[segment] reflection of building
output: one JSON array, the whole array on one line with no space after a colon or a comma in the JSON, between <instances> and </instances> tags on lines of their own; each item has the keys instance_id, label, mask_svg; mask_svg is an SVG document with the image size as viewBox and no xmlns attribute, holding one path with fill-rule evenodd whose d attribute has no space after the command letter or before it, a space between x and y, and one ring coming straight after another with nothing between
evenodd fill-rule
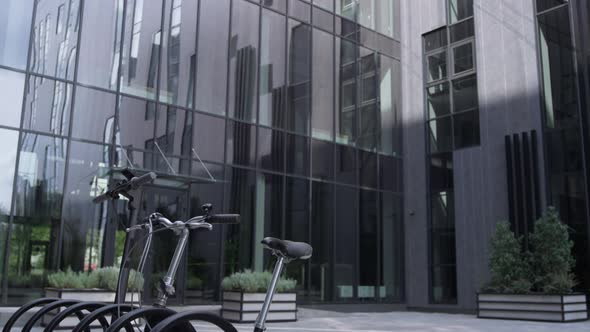
<instances>
[{"instance_id":1,"label":"reflection of building","mask_svg":"<svg viewBox=\"0 0 590 332\"><path fill-rule=\"evenodd\" d=\"M177 303L217 302L221 277L242 268L267 268L270 260L257 243L265 234L310 242L315 249L311 261L289 267L288 275L297 279L302 303L401 303L420 308L473 309L475 289L489 277L486 259L490 233L498 219L510 219L518 233L526 236L541 209L552 203L573 230L578 279L587 284L589 238L586 105L586 60L585 22L574 14L583 0L522 2L509 13L495 1L484 1L474 8L472 0L380 0L296 1L202 0L24 1L8 0L0 16L0 81L15 91L0 89L0 98L9 105L0 118L0 137L6 137L3 181L13 190L0 191L0 264L1 304L15 304L40 295L48 273L60 269L86 270L119 263L127 218L124 201L96 206L90 200L116 179L118 167L158 171L162 180L149 188L140 207L141 215L157 210L179 219L198 214L201 203L214 202L216 212L240 212L243 224L192 235L187 256L179 275ZM164 270L173 239L167 235L158 239L148 266L146 295L152 282ZM491 22L489 13L496 13L502 20ZM529 23L512 25L500 23L514 20ZM192 297L203 290L206 298Z\"/></svg>"}]
</instances>

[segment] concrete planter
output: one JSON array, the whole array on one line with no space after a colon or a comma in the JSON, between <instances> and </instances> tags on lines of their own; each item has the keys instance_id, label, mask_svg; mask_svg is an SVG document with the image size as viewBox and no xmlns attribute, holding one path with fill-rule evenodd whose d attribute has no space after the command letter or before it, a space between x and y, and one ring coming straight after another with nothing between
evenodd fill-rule
<instances>
[{"instance_id":1,"label":"concrete planter","mask_svg":"<svg viewBox=\"0 0 590 332\"><path fill-rule=\"evenodd\" d=\"M69 289L45 288L45 297L50 297L62 299L67 299L78 300L88 302L97 302L114 303L115 297L115 292L113 291L101 289ZM65 319L60 325L59 329L69 329L73 328L78 324L79 320L76 316L72 316ZM43 327L52 320L60 311L60 308L42 317L41 323ZM127 293L126 298L127 303L131 303L131 293ZM138 302L138 293L135 293L133 297L134 302ZM99 323L96 323L96 325L91 327L100 327Z\"/></svg>"},{"instance_id":2,"label":"concrete planter","mask_svg":"<svg viewBox=\"0 0 590 332\"><path fill-rule=\"evenodd\" d=\"M222 306L222 317L232 322L247 323L255 322L256 319L262 307L266 294L262 293L225 292L224 292ZM284 293L280 294L275 294L267 318L267 322L292 322L297 320L297 316L296 293Z\"/></svg>"},{"instance_id":3,"label":"concrete planter","mask_svg":"<svg viewBox=\"0 0 590 332\"><path fill-rule=\"evenodd\" d=\"M519 320L556 322L567 322L584 321L588 319L588 311L586 299L586 295L582 294L553 295L535 294L524 295L512 294L489 294L483 293L477 295L477 306L478 318L506 319Z\"/></svg>"}]
</instances>

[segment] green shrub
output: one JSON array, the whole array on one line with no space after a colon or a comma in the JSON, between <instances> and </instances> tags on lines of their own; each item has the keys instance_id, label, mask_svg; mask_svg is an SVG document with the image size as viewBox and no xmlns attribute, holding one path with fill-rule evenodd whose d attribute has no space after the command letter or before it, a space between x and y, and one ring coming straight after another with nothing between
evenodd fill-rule
<instances>
[{"instance_id":1,"label":"green shrub","mask_svg":"<svg viewBox=\"0 0 590 332\"><path fill-rule=\"evenodd\" d=\"M222 284L223 291L240 291L248 293L257 293L266 292L272 280L272 274L270 271L258 272L254 272L250 270L246 270L240 273L235 273L230 276L223 279ZM285 279L281 278L277 284L276 291L280 293L288 292L294 290L297 284L296 280L290 279Z\"/></svg>"},{"instance_id":2,"label":"green shrub","mask_svg":"<svg viewBox=\"0 0 590 332\"><path fill-rule=\"evenodd\" d=\"M48 283L50 287L66 289L88 289L97 288L115 291L116 289L118 279L119 269L115 267L103 267L95 270L89 273L83 272L74 272L70 267L65 271L60 271L53 273L48 276ZM134 270L131 270L129 280L128 289L132 291L140 291L143 286L143 278L140 273Z\"/></svg>"},{"instance_id":3,"label":"green shrub","mask_svg":"<svg viewBox=\"0 0 590 332\"><path fill-rule=\"evenodd\" d=\"M192 275L187 278L187 289L197 290L202 288L203 286L203 282L199 277L193 276Z\"/></svg>"},{"instance_id":4,"label":"green shrub","mask_svg":"<svg viewBox=\"0 0 590 332\"><path fill-rule=\"evenodd\" d=\"M530 243L532 250L532 264L534 279L534 289L546 293L569 293L575 285L575 282L572 270L575 264L575 260L572 254L573 242L569 238L568 226L561 222L558 212L555 208L550 207L540 219L535 224L535 228L534 232L530 237Z\"/></svg>"},{"instance_id":5,"label":"green shrub","mask_svg":"<svg viewBox=\"0 0 590 332\"><path fill-rule=\"evenodd\" d=\"M522 252L522 239L516 237L511 230L508 222L501 222L497 224L495 233L491 240L490 264L491 276L491 280L487 288L490 291L502 293L526 293L530 291L532 284L529 279L530 273L530 265L528 259Z\"/></svg>"}]
</instances>

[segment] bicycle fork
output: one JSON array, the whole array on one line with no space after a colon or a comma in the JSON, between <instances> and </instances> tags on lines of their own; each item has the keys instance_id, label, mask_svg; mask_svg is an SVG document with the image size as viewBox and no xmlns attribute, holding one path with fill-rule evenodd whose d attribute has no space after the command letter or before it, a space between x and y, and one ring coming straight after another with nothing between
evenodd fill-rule
<instances>
[{"instance_id":1,"label":"bicycle fork","mask_svg":"<svg viewBox=\"0 0 590 332\"><path fill-rule=\"evenodd\" d=\"M285 258L281 256L277 255L278 259L275 265L271 282L269 289L267 291L263 305L261 310L257 318L255 325L254 332L264 332L266 329L265 324L270 307L282 270L285 263Z\"/></svg>"},{"instance_id":2,"label":"bicycle fork","mask_svg":"<svg viewBox=\"0 0 590 332\"><path fill-rule=\"evenodd\" d=\"M161 307L165 307L168 297L173 296L175 293L174 283L177 271L181 261L182 256L186 247L189 234L189 230L185 228L180 231L179 240L177 245L170 265L166 274L160 281L158 289L158 294L154 306Z\"/></svg>"}]
</instances>

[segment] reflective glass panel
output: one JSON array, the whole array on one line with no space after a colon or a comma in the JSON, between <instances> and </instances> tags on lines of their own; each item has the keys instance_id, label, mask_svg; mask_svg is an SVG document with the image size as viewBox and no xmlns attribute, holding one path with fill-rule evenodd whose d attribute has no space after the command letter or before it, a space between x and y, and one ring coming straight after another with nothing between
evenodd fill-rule
<instances>
[{"instance_id":1,"label":"reflective glass panel","mask_svg":"<svg viewBox=\"0 0 590 332\"><path fill-rule=\"evenodd\" d=\"M474 75L463 78L454 80L453 83L453 112L458 112L472 109L478 107L477 77Z\"/></svg>"},{"instance_id":2,"label":"reflective glass panel","mask_svg":"<svg viewBox=\"0 0 590 332\"><path fill-rule=\"evenodd\" d=\"M327 31L332 32L334 31L334 17L332 13L316 7L312 7L313 22L314 26L316 26Z\"/></svg>"},{"instance_id":3,"label":"reflective glass panel","mask_svg":"<svg viewBox=\"0 0 590 332\"><path fill-rule=\"evenodd\" d=\"M454 266L441 266L432 268L432 274L431 278L432 282L431 299L433 303L451 303L456 302L457 294L457 282L456 267Z\"/></svg>"},{"instance_id":4,"label":"reflective glass panel","mask_svg":"<svg viewBox=\"0 0 590 332\"><path fill-rule=\"evenodd\" d=\"M263 10L262 14L261 37L260 82L259 92L260 94L260 104L259 115L261 124L282 129L283 125L286 92L285 83L285 68L286 64L285 49L286 38L284 33L286 28L286 19L283 15L277 14L268 10Z\"/></svg>"},{"instance_id":5,"label":"reflective glass panel","mask_svg":"<svg viewBox=\"0 0 590 332\"><path fill-rule=\"evenodd\" d=\"M359 257L360 256L358 269L359 273L358 294L358 299L373 299L377 297L376 287L377 283L378 265L379 265L378 258L379 241L378 236L378 216L379 212L378 205L378 194L376 191L360 190L360 217L358 225Z\"/></svg>"},{"instance_id":6,"label":"reflective glass panel","mask_svg":"<svg viewBox=\"0 0 590 332\"><path fill-rule=\"evenodd\" d=\"M289 0L289 16L293 17L301 21L309 23L310 19L311 11L310 13L311 7L308 3L303 2L299 0Z\"/></svg>"},{"instance_id":7,"label":"reflective glass panel","mask_svg":"<svg viewBox=\"0 0 590 332\"><path fill-rule=\"evenodd\" d=\"M287 141L286 150L286 172L290 174L295 174L303 176L309 176L309 163L310 159L309 144L309 139L306 137L287 133L286 136Z\"/></svg>"},{"instance_id":8,"label":"reflective glass panel","mask_svg":"<svg viewBox=\"0 0 590 332\"><path fill-rule=\"evenodd\" d=\"M360 185L364 187L377 188L377 154L361 150L359 153L359 167L360 181Z\"/></svg>"},{"instance_id":9,"label":"reflective glass panel","mask_svg":"<svg viewBox=\"0 0 590 332\"><path fill-rule=\"evenodd\" d=\"M229 115L235 118L247 121L256 122L257 97L257 75L259 23L259 7L244 0L235 0L233 4L232 14L230 50L229 85Z\"/></svg>"},{"instance_id":10,"label":"reflective glass panel","mask_svg":"<svg viewBox=\"0 0 590 332\"><path fill-rule=\"evenodd\" d=\"M433 230L431 235L432 241L433 252L432 259L432 264L437 265L451 265L455 264L456 251L455 248L455 235L454 231L437 230Z\"/></svg>"},{"instance_id":11,"label":"reflective glass panel","mask_svg":"<svg viewBox=\"0 0 590 332\"><path fill-rule=\"evenodd\" d=\"M192 139L194 152L191 150L191 157L196 159L195 152L201 159L219 162L223 162L224 156L224 150L225 140L224 136L225 130L225 119L196 113L192 116L194 121Z\"/></svg>"},{"instance_id":12,"label":"reflective glass panel","mask_svg":"<svg viewBox=\"0 0 590 332\"><path fill-rule=\"evenodd\" d=\"M479 111L470 111L468 112L464 112L453 116L454 121L453 125L454 131L454 143L456 149L466 147L480 145Z\"/></svg>"},{"instance_id":13,"label":"reflective glass panel","mask_svg":"<svg viewBox=\"0 0 590 332\"><path fill-rule=\"evenodd\" d=\"M198 0L165 0L164 32L163 37L162 60L160 71L160 101L171 104L189 107L193 107L195 83L196 57L195 53L198 6Z\"/></svg>"},{"instance_id":14,"label":"reflective glass panel","mask_svg":"<svg viewBox=\"0 0 590 332\"><path fill-rule=\"evenodd\" d=\"M334 301L350 301L355 297L356 261L358 231L357 230L358 196L357 189L340 186L335 186L335 196L337 209L334 210L335 216L335 226L338 236L335 238L334 273L335 278Z\"/></svg>"},{"instance_id":15,"label":"reflective glass panel","mask_svg":"<svg viewBox=\"0 0 590 332\"><path fill-rule=\"evenodd\" d=\"M391 155L395 153L401 153L401 105L400 101L401 93L401 74L400 63L396 60L382 55L380 56L379 85L379 99L380 139L378 143L379 151L383 153Z\"/></svg>"},{"instance_id":16,"label":"reflective glass panel","mask_svg":"<svg viewBox=\"0 0 590 332\"><path fill-rule=\"evenodd\" d=\"M359 123L359 133L357 141L357 145L362 148L367 150L376 151L378 147L379 139L380 121L378 103L378 73L376 52L360 47L359 71L360 77L359 81L360 87L360 106L358 110L357 119Z\"/></svg>"},{"instance_id":17,"label":"reflective glass panel","mask_svg":"<svg viewBox=\"0 0 590 332\"><path fill-rule=\"evenodd\" d=\"M568 0L536 0L537 8L537 12L539 12L544 11L549 9L563 4L568 3Z\"/></svg>"},{"instance_id":18,"label":"reflective glass panel","mask_svg":"<svg viewBox=\"0 0 590 332\"><path fill-rule=\"evenodd\" d=\"M433 194L431 198L431 223L433 228L446 229L453 229L455 220L454 213L454 196L452 191L444 191Z\"/></svg>"},{"instance_id":19,"label":"reflective glass panel","mask_svg":"<svg viewBox=\"0 0 590 332\"><path fill-rule=\"evenodd\" d=\"M335 181L345 183L352 185L356 185L357 179L356 156L356 150L350 146L342 145L337 144L336 147L336 166Z\"/></svg>"},{"instance_id":20,"label":"reflective glass panel","mask_svg":"<svg viewBox=\"0 0 590 332\"><path fill-rule=\"evenodd\" d=\"M262 0L262 5L266 7L271 8L278 11L282 13L286 13L287 1L289 0Z\"/></svg>"},{"instance_id":21,"label":"reflective glass panel","mask_svg":"<svg viewBox=\"0 0 590 332\"><path fill-rule=\"evenodd\" d=\"M469 43L453 48L454 66L454 73L457 74L466 71L474 69L473 56L473 43Z\"/></svg>"},{"instance_id":22,"label":"reflective glass panel","mask_svg":"<svg viewBox=\"0 0 590 332\"><path fill-rule=\"evenodd\" d=\"M329 301L333 292L332 287L332 278L325 278L330 275L333 258L334 228L334 186L328 183L316 182L312 182L311 217L311 243L314 253L310 259L310 300L325 301Z\"/></svg>"},{"instance_id":23,"label":"reflective glass panel","mask_svg":"<svg viewBox=\"0 0 590 332\"><path fill-rule=\"evenodd\" d=\"M357 96L356 68L357 48L355 44L344 39L336 38L336 84L338 85L336 91L338 94L337 100L339 105L336 109L336 118L335 122L336 128L336 138L337 142L345 144L354 144L356 131L355 130L356 94Z\"/></svg>"},{"instance_id":24,"label":"reflective glass panel","mask_svg":"<svg viewBox=\"0 0 590 332\"><path fill-rule=\"evenodd\" d=\"M265 236L269 236L279 238L282 236L283 228L283 176L279 175L261 173L257 173L256 190L256 195L258 207L255 212L255 219L254 232L251 234L253 243L259 244ZM257 245L253 248L254 252L253 269L260 271L270 266L274 260L268 250L265 250L263 246Z\"/></svg>"},{"instance_id":25,"label":"reflective glass panel","mask_svg":"<svg viewBox=\"0 0 590 332\"><path fill-rule=\"evenodd\" d=\"M29 44L29 40L34 2L33 0L6 0L2 2L2 9L0 12L0 38L0 64L3 65L20 69L25 69L27 62L27 55Z\"/></svg>"},{"instance_id":26,"label":"reflective glass panel","mask_svg":"<svg viewBox=\"0 0 590 332\"><path fill-rule=\"evenodd\" d=\"M285 129L303 134L308 134L309 130L310 114L311 79L311 26L290 19L288 23L288 73L289 81L287 103L287 112L285 118Z\"/></svg>"},{"instance_id":27,"label":"reflective glass panel","mask_svg":"<svg viewBox=\"0 0 590 332\"><path fill-rule=\"evenodd\" d=\"M450 113L449 83L443 83L427 88L427 92L428 110L429 118L434 118L446 115Z\"/></svg>"},{"instance_id":28,"label":"reflective glass panel","mask_svg":"<svg viewBox=\"0 0 590 332\"><path fill-rule=\"evenodd\" d=\"M296 178L287 177L285 191L285 237L294 241L298 241L310 243L310 220L309 201L310 181ZM297 281L297 289L298 293L305 293L301 291L308 289L306 288L309 283L308 277L309 265L307 261L302 264L287 266L286 274Z\"/></svg>"},{"instance_id":29,"label":"reflective glass panel","mask_svg":"<svg viewBox=\"0 0 590 332\"><path fill-rule=\"evenodd\" d=\"M123 58L121 72L121 92L146 98L155 99L158 77L158 72L162 40L161 22L162 14L162 0L154 0L150 1L140 0L126 0L127 14L125 18L125 30L123 36Z\"/></svg>"},{"instance_id":30,"label":"reflective glass panel","mask_svg":"<svg viewBox=\"0 0 590 332\"><path fill-rule=\"evenodd\" d=\"M114 1L86 1L84 5L84 12L81 36L79 62L77 78L79 82L113 90L117 90L117 83L119 63L121 59L121 51L120 44L122 33L122 27L124 0L116 0Z\"/></svg>"},{"instance_id":31,"label":"reflective glass panel","mask_svg":"<svg viewBox=\"0 0 590 332\"><path fill-rule=\"evenodd\" d=\"M451 43L455 43L468 38L474 36L474 21L475 20L471 19L466 20L451 26L449 28L450 39Z\"/></svg>"},{"instance_id":32,"label":"reflective glass panel","mask_svg":"<svg viewBox=\"0 0 590 332\"><path fill-rule=\"evenodd\" d=\"M58 135L68 135L73 89L73 85L60 81L56 81L32 75L29 78L29 83L26 98L25 111L23 123L23 128L28 129L46 132Z\"/></svg>"},{"instance_id":33,"label":"reflective glass panel","mask_svg":"<svg viewBox=\"0 0 590 332\"><path fill-rule=\"evenodd\" d=\"M448 0L449 20L451 25L455 23L466 18L473 16L473 0Z\"/></svg>"},{"instance_id":34,"label":"reflective glass panel","mask_svg":"<svg viewBox=\"0 0 590 332\"><path fill-rule=\"evenodd\" d=\"M381 273L379 295L382 298L386 298L395 301L402 301L404 294L404 256L403 211L403 202L401 196L388 193L380 193L380 200L381 227L380 231Z\"/></svg>"},{"instance_id":35,"label":"reflective glass panel","mask_svg":"<svg viewBox=\"0 0 590 332\"><path fill-rule=\"evenodd\" d=\"M285 163L284 159L285 157L285 133L277 130L273 130L261 127L258 127L258 151L257 149L258 156L258 166L265 169L279 172L283 172Z\"/></svg>"},{"instance_id":36,"label":"reflective glass panel","mask_svg":"<svg viewBox=\"0 0 590 332\"><path fill-rule=\"evenodd\" d=\"M334 11L334 0L313 0L313 4L320 7L324 8L332 12ZM338 0L337 0L335 1L340 1Z\"/></svg>"},{"instance_id":37,"label":"reflective glass panel","mask_svg":"<svg viewBox=\"0 0 590 332\"><path fill-rule=\"evenodd\" d=\"M427 56L427 79L429 82L438 80L443 79L447 77L447 55L446 51Z\"/></svg>"},{"instance_id":38,"label":"reflective glass panel","mask_svg":"<svg viewBox=\"0 0 590 332\"><path fill-rule=\"evenodd\" d=\"M425 51L428 52L440 48L447 46L447 32L445 28L441 29L437 30L424 35L424 41Z\"/></svg>"},{"instance_id":39,"label":"reflective glass panel","mask_svg":"<svg viewBox=\"0 0 590 332\"><path fill-rule=\"evenodd\" d=\"M118 114L117 143L129 148L152 150L156 149L154 145L155 124L156 116L160 116L155 107L155 103L139 99L127 97L122 97L120 103L120 110ZM147 168L153 167L152 163L143 166ZM136 160L129 155L133 162L140 162L140 160Z\"/></svg>"},{"instance_id":40,"label":"reflective glass panel","mask_svg":"<svg viewBox=\"0 0 590 332\"><path fill-rule=\"evenodd\" d=\"M16 128L20 127L22 109L24 85L25 81L25 75L23 74L3 69L0 69L0 100L2 100L3 108L2 116L0 119L0 124Z\"/></svg>"},{"instance_id":41,"label":"reflective glass panel","mask_svg":"<svg viewBox=\"0 0 590 332\"><path fill-rule=\"evenodd\" d=\"M311 140L312 148L312 177L325 180L329 180L333 179L334 173L334 143L313 139Z\"/></svg>"},{"instance_id":42,"label":"reflective glass panel","mask_svg":"<svg viewBox=\"0 0 590 332\"><path fill-rule=\"evenodd\" d=\"M256 136L256 127L251 125L233 121L229 121L227 125L226 160L227 163L249 166L255 166Z\"/></svg>"},{"instance_id":43,"label":"reflective glass panel","mask_svg":"<svg viewBox=\"0 0 590 332\"><path fill-rule=\"evenodd\" d=\"M76 90L76 94L73 117L72 137L92 140L93 141L105 143L111 143L114 125L114 121L116 102L116 98L115 94L78 86Z\"/></svg>"},{"instance_id":44,"label":"reflective glass panel","mask_svg":"<svg viewBox=\"0 0 590 332\"><path fill-rule=\"evenodd\" d=\"M452 124L451 117L438 118L440 119L430 121L429 123L430 152L432 153L448 151L452 150L453 146L452 141L453 137Z\"/></svg>"},{"instance_id":45,"label":"reflective glass panel","mask_svg":"<svg viewBox=\"0 0 590 332\"><path fill-rule=\"evenodd\" d=\"M227 71L228 47L228 38L230 3L230 0L201 0L200 7L198 46L197 72L196 85L196 96L195 105L196 109L222 115L226 113Z\"/></svg>"},{"instance_id":46,"label":"reflective glass panel","mask_svg":"<svg viewBox=\"0 0 590 332\"><path fill-rule=\"evenodd\" d=\"M452 153L442 153L434 155L430 158L430 184L431 192L446 191L453 188L453 168Z\"/></svg>"},{"instance_id":47,"label":"reflective glass panel","mask_svg":"<svg viewBox=\"0 0 590 332\"><path fill-rule=\"evenodd\" d=\"M334 131L334 66L333 54L334 50L334 37L330 34L314 29L313 42L313 48L312 93L312 137L330 141L333 139Z\"/></svg>"},{"instance_id":48,"label":"reflective glass panel","mask_svg":"<svg viewBox=\"0 0 590 332\"><path fill-rule=\"evenodd\" d=\"M32 46L32 50L34 57L30 63L30 70L36 73L53 76L66 79L73 80L76 62L77 43L78 37L80 13L80 0L71 0L67 1L59 0L46 0L44 1L37 1L33 30L34 30Z\"/></svg>"}]
</instances>

